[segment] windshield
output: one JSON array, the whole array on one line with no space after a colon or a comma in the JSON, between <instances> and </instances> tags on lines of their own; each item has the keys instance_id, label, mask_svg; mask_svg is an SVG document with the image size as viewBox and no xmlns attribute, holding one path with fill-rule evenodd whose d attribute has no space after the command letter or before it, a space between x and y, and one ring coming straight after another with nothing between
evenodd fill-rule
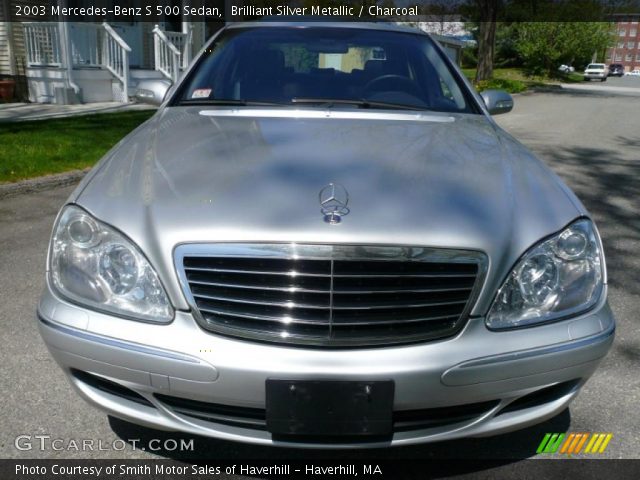
<instances>
[{"instance_id":1,"label":"windshield","mask_svg":"<svg viewBox=\"0 0 640 480\"><path fill-rule=\"evenodd\" d=\"M587 68L588 69L604 69L605 67L605 65L603 64L589 64Z\"/></svg>"},{"instance_id":2,"label":"windshield","mask_svg":"<svg viewBox=\"0 0 640 480\"><path fill-rule=\"evenodd\" d=\"M303 27L257 27L244 29L228 29L209 46L174 98L172 105L204 104L221 105L292 105L373 108L407 108L451 112L474 112L464 88L428 37L409 33L349 28Z\"/></svg>"}]
</instances>

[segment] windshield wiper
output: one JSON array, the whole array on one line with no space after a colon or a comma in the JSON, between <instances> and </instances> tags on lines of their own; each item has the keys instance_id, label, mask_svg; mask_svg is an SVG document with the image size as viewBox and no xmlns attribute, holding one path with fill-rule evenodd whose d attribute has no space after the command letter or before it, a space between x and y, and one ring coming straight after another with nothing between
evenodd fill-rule
<instances>
[{"instance_id":1,"label":"windshield wiper","mask_svg":"<svg viewBox=\"0 0 640 480\"><path fill-rule=\"evenodd\" d=\"M201 99L189 99L181 100L177 105L206 105L229 106L284 106L280 103L257 101L229 99L209 99L203 98Z\"/></svg>"},{"instance_id":2,"label":"windshield wiper","mask_svg":"<svg viewBox=\"0 0 640 480\"><path fill-rule=\"evenodd\" d=\"M427 108L411 105L364 100L350 99L339 99L317 98L303 98L297 97L290 100L295 104L318 104L329 108L335 105L353 105L360 108L381 108L385 109L412 110L428 110Z\"/></svg>"}]
</instances>

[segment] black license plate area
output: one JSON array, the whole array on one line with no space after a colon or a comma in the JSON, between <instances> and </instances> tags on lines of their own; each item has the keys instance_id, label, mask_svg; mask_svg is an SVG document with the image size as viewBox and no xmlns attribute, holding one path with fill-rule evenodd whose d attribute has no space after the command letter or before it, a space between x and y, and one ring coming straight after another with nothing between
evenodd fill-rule
<instances>
[{"instance_id":1,"label":"black license plate area","mask_svg":"<svg viewBox=\"0 0 640 480\"><path fill-rule=\"evenodd\" d=\"M275 435L352 436L375 436L390 435L392 431L392 419L394 392L394 381L342 381L320 380L292 380L266 379L266 410L267 430Z\"/></svg>"}]
</instances>

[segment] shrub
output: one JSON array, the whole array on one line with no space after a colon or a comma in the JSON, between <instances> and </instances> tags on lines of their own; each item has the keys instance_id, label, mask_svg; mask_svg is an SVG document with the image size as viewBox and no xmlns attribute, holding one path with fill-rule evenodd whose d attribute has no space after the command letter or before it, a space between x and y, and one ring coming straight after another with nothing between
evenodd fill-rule
<instances>
[{"instance_id":1,"label":"shrub","mask_svg":"<svg viewBox=\"0 0 640 480\"><path fill-rule=\"evenodd\" d=\"M484 90L493 89L504 90L510 93L519 93L524 91L528 88L525 83L521 81L502 78L492 78L492 79L481 81L475 85L476 89L480 92Z\"/></svg>"}]
</instances>

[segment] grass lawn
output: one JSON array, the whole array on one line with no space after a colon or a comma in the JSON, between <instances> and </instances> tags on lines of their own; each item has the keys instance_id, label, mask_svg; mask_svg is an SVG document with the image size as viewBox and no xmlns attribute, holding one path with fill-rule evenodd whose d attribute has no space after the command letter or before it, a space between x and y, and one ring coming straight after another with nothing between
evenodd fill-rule
<instances>
[{"instance_id":1,"label":"grass lawn","mask_svg":"<svg viewBox=\"0 0 640 480\"><path fill-rule=\"evenodd\" d=\"M124 136L153 115L153 110L109 113L53 119L18 122L0 122L0 182L13 182L29 178L93 166L104 154Z\"/></svg>"},{"instance_id":2,"label":"grass lawn","mask_svg":"<svg viewBox=\"0 0 640 480\"><path fill-rule=\"evenodd\" d=\"M528 76L522 69L516 68L494 68L493 78L487 81L479 82L481 83L475 87L480 91L488 89L502 89L512 93L518 93L533 87L555 84L559 84L560 82L569 83L582 82L582 76L578 73L572 73L565 75L558 72L558 77L538 76ZM476 69L463 69L463 72L472 82L475 77Z\"/></svg>"}]
</instances>

